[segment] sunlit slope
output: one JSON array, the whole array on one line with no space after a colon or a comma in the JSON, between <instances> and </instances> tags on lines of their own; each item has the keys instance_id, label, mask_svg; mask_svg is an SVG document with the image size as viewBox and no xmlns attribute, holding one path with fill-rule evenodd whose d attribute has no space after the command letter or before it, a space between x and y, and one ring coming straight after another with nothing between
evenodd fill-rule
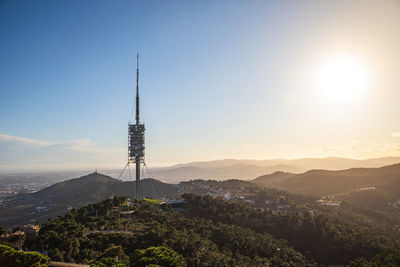
<instances>
[{"instance_id":1,"label":"sunlit slope","mask_svg":"<svg viewBox=\"0 0 400 267\"><path fill-rule=\"evenodd\" d=\"M264 175L257 178L251 181L261 185L273 187L274 184L282 182L282 181L291 177L296 174L286 172L278 171L271 174Z\"/></svg>"},{"instance_id":2,"label":"sunlit slope","mask_svg":"<svg viewBox=\"0 0 400 267\"><path fill-rule=\"evenodd\" d=\"M379 190L383 190L395 194L400 192L400 164L391 165L379 168L355 168L339 171L313 170L300 174L278 173L262 176L254 180L256 182L260 184L285 190L295 193L310 194L318 196L334 194L345 193L352 191L369 187L375 187Z\"/></svg>"}]
</instances>

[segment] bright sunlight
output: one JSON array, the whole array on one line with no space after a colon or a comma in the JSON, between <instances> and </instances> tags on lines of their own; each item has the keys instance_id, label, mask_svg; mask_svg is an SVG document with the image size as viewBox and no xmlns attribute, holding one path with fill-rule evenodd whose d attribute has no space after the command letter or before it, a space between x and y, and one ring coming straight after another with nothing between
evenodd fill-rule
<instances>
[{"instance_id":1,"label":"bright sunlight","mask_svg":"<svg viewBox=\"0 0 400 267\"><path fill-rule=\"evenodd\" d=\"M321 98L335 104L346 104L356 102L365 93L370 84L370 73L368 67L361 61L351 56L342 54L330 58L321 63L317 71L316 80L316 86Z\"/></svg>"}]
</instances>

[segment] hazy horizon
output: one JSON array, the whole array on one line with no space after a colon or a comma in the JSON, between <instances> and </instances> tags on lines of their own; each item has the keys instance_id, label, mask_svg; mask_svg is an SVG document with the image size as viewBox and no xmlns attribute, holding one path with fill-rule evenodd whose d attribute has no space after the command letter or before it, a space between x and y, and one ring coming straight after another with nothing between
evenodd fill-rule
<instances>
[{"instance_id":1,"label":"hazy horizon","mask_svg":"<svg viewBox=\"0 0 400 267\"><path fill-rule=\"evenodd\" d=\"M386 157L356 159L358 158L331 157L311 158L282 158L260 159L236 159L232 158L216 159L172 163L173 164L163 164L159 165L147 166L149 168L155 170L159 169L178 168L182 166L192 166L198 164L203 164L227 161L247 162L248 164L252 165L252 162L271 162L271 165L264 165L271 167L287 162L301 160L326 160L333 159L349 161L357 161L361 162L366 161L377 161L387 159L399 159L400 161L400 156L388 156ZM24 169L18 166L14 168L12 166L8 169L4 168L0 168L0 174L7 174L30 173L72 172L86 172L90 173L95 171L102 172L110 172L121 171L124 166L120 165L110 166L81 167L77 166L73 168L66 166L58 166L56 165L51 168L36 165L33 167ZM376 167L382 167L380 166L391 165L389 164L377 164ZM314 168L305 168L305 170L312 169ZM277 161L281 163L272 163ZM340 169L348 169L346 168L337 168Z\"/></svg>"}]
</instances>

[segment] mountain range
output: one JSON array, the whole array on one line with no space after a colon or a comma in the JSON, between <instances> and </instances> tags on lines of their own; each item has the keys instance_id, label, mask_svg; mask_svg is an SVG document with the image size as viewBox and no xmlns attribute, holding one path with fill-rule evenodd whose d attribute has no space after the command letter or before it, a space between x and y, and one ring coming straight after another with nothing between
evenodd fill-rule
<instances>
[{"instance_id":1,"label":"mountain range","mask_svg":"<svg viewBox=\"0 0 400 267\"><path fill-rule=\"evenodd\" d=\"M299 174L314 169L335 170L339 170L351 168L374 168L394 164L400 162L400 157L391 157L375 158L363 160L333 157L326 158L313 158L291 159L255 160L244 160L228 159L211 161L195 162L174 165L169 167L157 168L152 169L153 178L166 182L175 183L182 181L194 179L212 179L216 180L237 179L249 180L266 174L270 174L278 171Z\"/></svg>"},{"instance_id":2,"label":"mountain range","mask_svg":"<svg viewBox=\"0 0 400 267\"><path fill-rule=\"evenodd\" d=\"M380 206L387 206L388 201L394 202L399 199L400 185L400 164L396 164L377 168L354 168L336 171L324 170L313 170L298 174L281 171L259 177L250 181L239 180L215 181L194 180L175 184L167 183L154 179L142 179L143 196L153 198L177 198L183 193L210 194L225 195L221 192L234 192L247 187L249 193L254 192L256 186L274 188L298 194L312 195L319 197L330 195L344 195L356 192L363 192L366 188L365 194L354 194L360 204L369 199L374 199L383 204ZM78 178L60 182L34 193L20 194L2 200L0 204L0 225L13 226L33 220L46 220L50 217L54 217L64 213L74 207L79 207L108 198L113 195L135 197L135 182L118 180L109 176L95 172ZM213 162L214 166L221 163L229 165L227 161ZM185 168L188 166L178 166L178 168ZM198 163L203 166L206 163Z\"/></svg>"},{"instance_id":3,"label":"mountain range","mask_svg":"<svg viewBox=\"0 0 400 267\"><path fill-rule=\"evenodd\" d=\"M358 190L377 190L384 191L393 195L398 195L400 192L400 164L395 164L378 168L354 168L336 171L322 170L312 170L300 174L296 174L285 172L278 172L258 177L252 181L256 183L265 186L279 189L299 194L308 194L317 196L321 196L337 194L343 194Z\"/></svg>"}]
</instances>

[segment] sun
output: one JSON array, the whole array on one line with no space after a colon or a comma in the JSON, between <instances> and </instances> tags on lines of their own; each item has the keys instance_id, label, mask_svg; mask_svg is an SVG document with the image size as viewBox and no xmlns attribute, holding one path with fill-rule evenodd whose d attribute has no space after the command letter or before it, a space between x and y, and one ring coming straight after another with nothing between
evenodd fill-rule
<instances>
[{"instance_id":1,"label":"sun","mask_svg":"<svg viewBox=\"0 0 400 267\"><path fill-rule=\"evenodd\" d=\"M321 63L321 65L317 68L316 81L316 88L322 98L336 104L346 104L357 101L367 89L370 83L369 78L370 78L368 66L356 58L349 55L340 54L330 58Z\"/></svg>"}]
</instances>

